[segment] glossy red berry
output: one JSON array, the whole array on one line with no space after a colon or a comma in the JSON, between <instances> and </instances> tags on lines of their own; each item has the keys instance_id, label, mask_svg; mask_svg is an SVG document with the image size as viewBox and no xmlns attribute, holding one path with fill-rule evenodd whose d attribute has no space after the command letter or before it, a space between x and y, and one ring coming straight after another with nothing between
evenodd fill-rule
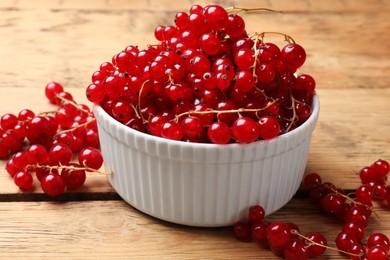
<instances>
[{"instance_id":1,"label":"glossy red berry","mask_svg":"<svg viewBox=\"0 0 390 260\"><path fill-rule=\"evenodd\" d=\"M241 36L245 33L245 23L244 19L240 16L235 14L229 14L227 20L225 30L226 34L229 35L230 38L233 39L237 38Z\"/></svg>"},{"instance_id":2,"label":"glossy red berry","mask_svg":"<svg viewBox=\"0 0 390 260\"><path fill-rule=\"evenodd\" d=\"M270 244L272 246L276 247L281 248L285 247L290 240L291 236L290 228L287 224L283 222L277 221L278 222L273 222L268 225L267 230L267 237Z\"/></svg>"},{"instance_id":3,"label":"glossy red berry","mask_svg":"<svg viewBox=\"0 0 390 260\"><path fill-rule=\"evenodd\" d=\"M300 239L296 238L292 238L287 244L284 248L284 255L285 259L290 260L302 260L309 259L309 251L304 241Z\"/></svg>"},{"instance_id":4,"label":"glossy red berry","mask_svg":"<svg viewBox=\"0 0 390 260\"><path fill-rule=\"evenodd\" d=\"M349 233L353 235L357 241L361 241L364 237L365 233L365 228L360 225L360 223L352 221L353 222L347 222L343 225L342 230L343 231L347 233Z\"/></svg>"},{"instance_id":5,"label":"glossy red berry","mask_svg":"<svg viewBox=\"0 0 390 260\"><path fill-rule=\"evenodd\" d=\"M265 211L263 207L259 205L255 205L250 207L249 206L248 215L248 220L252 223L256 223L263 222L265 217Z\"/></svg>"},{"instance_id":6,"label":"glossy red berry","mask_svg":"<svg viewBox=\"0 0 390 260\"><path fill-rule=\"evenodd\" d=\"M365 167L360 170L359 175L360 178L362 183L364 184L369 183L373 181L376 181L376 179L374 175L374 171L373 171L372 167Z\"/></svg>"},{"instance_id":7,"label":"glossy red berry","mask_svg":"<svg viewBox=\"0 0 390 260\"><path fill-rule=\"evenodd\" d=\"M56 82L51 82L47 84L45 88L45 94L48 99L52 104L56 104L57 102L56 95L57 95L64 91L64 89L62 85Z\"/></svg>"},{"instance_id":8,"label":"glossy red berry","mask_svg":"<svg viewBox=\"0 0 390 260\"><path fill-rule=\"evenodd\" d=\"M89 85L86 90L86 96L88 100L96 104L99 104L105 97L105 93L104 88L101 83L93 83Z\"/></svg>"},{"instance_id":9,"label":"glossy red berry","mask_svg":"<svg viewBox=\"0 0 390 260\"><path fill-rule=\"evenodd\" d=\"M226 10L222 7L218 5L210 5L205 8L204 12L204 16L206 23L206 24L209 28L213 30L217 30L224 29L226 26L228 19L228 14Z\"/></svg>"},{"instance_id":10,"label":"glossy red berry","mask_svg":"<svg viewBox=\"0 0 390 260\"><path fill-rule=\"evenodd\" d=\"M192 116L187 116L189 117L185 117L181 122L181 124L184 134L188 137L194 137L199 135L203 130L203 126L199 118Z\"/></svg>"},{"instance_id":11,"label":"glossy red berry","mask_svg":"<svg viewBox=\"0 0 390 260\"><path fill-rule=\"evenodd\" d=\"M20 189L25 190L31 190L33 182L33 178L31 174L25 171L20 171L14 175L14 182Z\"/></svg>"},{"instance_id":12,"label":"glossy red berry","mask_svg":"<svg viewBox=\"0 0 390 260\"><path fill-rule=\"evenodd\" d=\"M252 241L251 227L250 223L242 221L238 221L240 222L235 223L233 227L234 236L239 240L243 242L248 242Z\"/></svg>"},{"instance_id":13,"label":"glossy red berry","mask_svg":"<svg viewBox=\"0 0 390 260\"><path fill-rule=\"evenodd\" d=\"M218 121L213 123L208 127L207 134L208 137L211 142L217 144L228 144L232 137L232 132L230 127L225 123L221 121Z\"/></svg>"},{"instance_id":14,"label":"glossy red berry","mask_svg":"<svg viewBox=\"0 0 390 260\"><path fill-rule=\"evenodd\" d=\"M26 154L29 164L43 164L47 162L48 160L48 156L49 154L47 150L43 145L37 144L33 144L29 146L28 146L26 150Z\"/></svg>"},{"instance_id":15,"label":"glossy red berry","mask_svg":"<svg viewBox=\"0 0 390 260\"><path fill-rule=\"evenodd\" d=\"M370 204L374 197L374 188L371 186L367 184L362 184L356 191L356 201L368 205Z\"/></svg>"},{"instance_id":16,"label":"glossy red berry","mask_svg":"<svg viewBox=\"0 0 390 260\"><path fill-rule=\"evenodd\" d=\"M262 245L266 243L267 241L267 228L269 224L267 221L262 221L264 222L259 222L252 224L252 236L254 240L255 241L259 244Z\"/></svg>"},{"instance_id":17,"label":"glossy red berry","mask_svg":"<svg viewBox=\"0 0 390 260\"><path fill-rule=\"evenodd\" d=\"M168 121L169 120L165 117L161 115L157 115L150 118L148 125L148 130L150 134L157 136L161 136L161 134L162 124Z\"/></svg>"},{"instance_id":18,"label":"glossy red berry","mask_svg":"<svg viewBox=\"0 0 390 260\"><path fill-rule=\"evenodd\" d=\"M308 242L306 239L306 244L309 245L308 248L309 256L312 258L317 257L323 255L326 250L327 242L326 238L321 234L317 232L311 232L306 234L306 238L310 239L309 240ZM312 241L316 243L316 244L311 243L310 241ZM319 246L322 245L324 246Z\"/></svg>"},{"instance_id":19,"label":"glossy red berry","mask_svg":"<svg viewBox=\"0 0 390 260\"><path fill-rule=\"evenodd\" d=\"M72 190L76 189L82 186L85 182L86 178L86 174L85 170L77 169L79 168L83 168L83 166L82 165L74 164L70 164L69 167L65 168L61 170L61 177L64 182L65 186L66 184L67 189Z\"/></svg>"},{"instance_id":20,"label":"glossy red berry","mask_svg":"<svg viewBox=\"0 0 390 260\"><path fill-rule=\"evenodd\" d=\"M256 80L254 76L252 71L248 70L242 70L238 72L237 71L235 78L235 85L234 87L238 89L238 91L246 93L255 88L256 82Z\"/></svg>"},{"instance_id":21,"label":"glossy red berry","mask_svg":"<svg viewBox=\"0 0 390 260\"><path fill-rule=\"evenodd\" d=\"M280 133L280 125L278 121L275 117L269 116L264 116L259 119L259 134L262 139L266 140L271 139L277 137Z\"/></svg>"},{"instance_id":22,"label":"glossy red berry","mask_svg":"<svg viewBox=\"0 0 390 260\"><path fill-rule=\"evenodd\" d=\"M371 166L373 173L376 178L379 178L387 176L390 170L390 166L389 162L388 162L384 160L380 159L380 160L375 161Z\"/></svg>"},{"instance_id":23,"label":"glossy red berry","mask_svg":"<svg viewBox=\"0 0 390 260\"><path fill-rule=\"evenodd\" d=\"M304 49L301 45L294 43L290 43L285 46L281 51L281 57L280 57L282 61L284 66L289 69L289 70L294 72L303 65L306 59L306 53Z\"/></svg>"},{"instance_id":24,"label":"glossy red berry","mask_svg":"<svg viewBox=\"0 0 390 260\"><path fill-rule=\"evenodd\" d=\"M28 159L26 152L22 151L19 151L12 156L13 162L15 166L16 167L22 169L26 167L29 164Z\"/></svg>"},{"instance_id":25,"label":"glossy red berry","mask_svg":"<svg viewBox=\"0 0 390 260\"><path fill-rule=\"evenodd\" d=\"M390 241L386 234L380 233L374 233L370 235L367 240L367 245L368 247L372 247L376 245L380 245L383 246L388 252L390 249Z\"/></svg>"},{"instance_id":26,"label":"glossy red berry","mask_svg":"<svg viewBox=\"0 0 390 260\"><path fill-rule=\"evenodd\" d=\"M199 44L200 48L207 54L209 55L213 55L217 54L220 50L221 46L220 39L217 34L213 33L205 33L200 37Z\"/></svg>"},{"instance_id":27,"label":"glossy red berry","mask_svg":"<svg viewBox=\"0 0 390 260\"><path fill-rule=\"evenodd\" d=\"M119 101L113 104L112 110L112 114L115 119L123 123L126 123L132 118L133 114L133 110L132 106L125 102Z\"/></svg>"},{"instance_id":28,"label":"glossy red berry","mask_svg":"<svg viewBox=\"0 0 390 260\"><path fill-rule=\"evenodd\" d=\"M49 151L49 155L50 161L53 165L68 165L72 159L73 155L72 150L67 146L60 144L56 144L58 145L54 145Z\"/></svg>"},{"instance_id":29,"label":"glossy red berry","mask_svg":"<svg viewBox=\"0 0 390 260\"><path fill-rule=\"evenodd\" d=\"M41 183L42 190L47 194L54 197L63 193L65 189L65 184L62 178L59 174L47 174L42 178Z\"/></svg>"},{"instance_id":30,"label":"glossy red berry","mask_svg":"<svg viewBox=\"0 0 390 260\"><path fill-rule=\"evenodd\" d=\"M248 70L253 67L255 63L255 59L253 51L249 48L241 48L235 53L234 60L238 68L242 69L243 70Z\"/></svg>"},{"instance_id":31,"label":"glossy red berry","mask_svg":"<svg viewBox=\"0 0 390 260\"><path fill-rule=\"evenodd\" d=\"M0 125L3 130L8 130L13 128L17 125L19 120L18 117L13 114L9 113L5 113L7 114L2 115L0 119Z\"/></svg>"},{"instance_id":32,"label":"glossy red berry","mask_svg":"<svg viewBox=\"0 0 390 260\"><path fill-rule=\"evenodd\" d=\"M296 79L295 89L304 91L309 95L313 95L316 85L316 83L313 77L309 75L305 74L300 74Z\"/></svg>"},{"instance_id":33,"label":"glossy red berry","mask_svg":"<svg viewBox=\"0 0 390 260\"><path fill-rule=\"evenodd\" d=\"M181 140L184 136L184 132L181 126L176 122L172 120L166 122L161 125L161 136L168 139L177 140Z\"/></svg>"},{"instance_id":34,"label":"glossy red berry","mask_svg":"<svg viewBox=\"0 0 390 260\"><path fill-rule=\"evenodd\" d=\"M232 127L232 131L234 139L239 143L249 143L254 141L259 137L260 133L260 127L258 123L250 117L240 116L234 123Z\"/></svg>"},{"instance_id":35,"label":"glossy red berry","mask_svg":"<svg viewBox=\"0 0 390 260\"><path fill-rule=\"evenodd\" d=\"M79 164L85 167L90 168L96 170L100 169L103 163L103 158L101 153L98 149L90 147L88 147L83 149L79 152L78 157Z\"/></svg>"},{"instance_id":36,"label":"glossy red berry","mask_svg":"<svg viewBox=\"0 0 390 260\"><path fill-rule=\"evenodd\" d=\"M28 109L23 109L19 112L18 117L18 119L21 121L26 121L31 119L36 116L35 115L35 114L32 110Z\"/></svg>"},{"instance_id":37,"label":"glossy red berry","mask_svg":"<svg viewBox=\"0 0 390 260\"><path fill-rule=\"evenodd\" d=\"M321 206L324 212L330 214L337 214L341 212L345 209L345 205L344 203L345 199L339 195L334 193L329 193L323 198L321 202Z\"/></svg>"},{"instance_id":38,"label":"glossy red berry","mask_svg":"<svg viewBox=\"0 0 390 260\"><path fill-rule=\"evenodd\" d=\"M388 253L386 249L382 246L378 245L374 245L376 246L369 247L366 253L367 260L387 260L388 258Z\"/></svg>"},{"instance_id":39,"label":"glossy red berry","mask_svg":"<svg viewBox=\"0 0 390 260\"><path fill-rule=\"evenodd\" d=\"M348 252L352 249L355 244L357 244L357 240L352 234L345 232L341 231L337 236L335 240L337 248L344 251Z\"/></svg>"},{"instance_id":40,"label":"glossy red berry","mask_svg":"<svg viewBox=\"0 0 390 260\"><path fill-rule=\"evenodd\" d=\"M322 183L322 180L320 175L316 173L308 173L304 178L303 182L306 188L308 188L310 190L316 187Z\"/></svg>"}]
</instances>

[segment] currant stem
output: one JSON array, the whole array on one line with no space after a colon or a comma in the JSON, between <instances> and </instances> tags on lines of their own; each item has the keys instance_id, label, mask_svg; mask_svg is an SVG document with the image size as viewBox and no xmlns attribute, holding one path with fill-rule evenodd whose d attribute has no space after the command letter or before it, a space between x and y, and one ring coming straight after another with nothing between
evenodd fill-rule
<instances>
[{"instance_id":1,"label":"currant stem","mask_svg":"<svg viewBox=\"0 0 390 260\"><path fill-rule=\"evenodd\" d=\"M268 8L250 8L235 6L231 6L233 7L228 7L224 9L229 12L236 11L237 15L240 12L257 11L264 11L271 12L284 13L281 11Z\"/></svg>"},{"instance_id":2,"label":"currant stem","mask_svg":"<svg viewBox=\"0 0 390 260\"><path fill-rule=\"evenodd\" d=\"M47 111L45 112L41 112L37 115L41 116L52 115L56 113L58 111Z\"/></svg>"},{"instance_id":3,"label":"currant stem","mask_svg":"<svg viewBox=\"0 0 390 260\"><path fill-rule=\"evenodd\" d=\"M90 111L80 108L75 102L67 99L57 94L56 97L57 98L64 102L68 102L68 103L76 108L81 111L87 114L90 114Z\"/></svg>"},{"instance_id":4,"label":"currant stem","mask_svg":"<svg viewBox=\"0 0 390 260\"><path fill-rule=\"evenodd\" d=\"M145 84L149 82L149 80L145 80L142 85L141 87L138 96L139 94L138 99L138 103L139 115L143 122L145 122L145 120L142 114L141 107L141 100L142 92L144 88L145 85L147 85Z\"/></svg>"},{"instance_id":5,"label":"currant stem","mask_svg":"<svg viewBox=\"0 0 390 260\"><path fill-rule=\"evenodd\" d=\"M294 229L290 231L291 233L300 237L304 239L305 240L310 242L309 246L314 245L328 249L336 251L352 256L360 257L364 254L356 254L352 253L342 250L332 247L318 243L314 241L299 233L297 230Z\"/></svg>"},{"instance_id":6,"label":"currant stem","mask_svg":"<svg viewBox=\"0 0 390 260\"><path fill-rule=\"evenodd\" d=\"M298 117L297 117L295 109L295 104L296 100L293 97L291 93L292 102L291 107L293 114L292 119L291 117L290 122L287 128L286 127L286 132L289 132L291 128L296 121Z\"/></svg>"},{"instance_id":7,"label":"currant stem","mask_svg":"<svg viewBox=\"0 0 390 260\"><path fill-rule=\"evenodd\" d=\"M204 114L208 114L215 113L213 114L226 113L237 113L239 114L245 112L253 112L257 113L258 112L266 109L271 106L279 100L277 99L274 100L269 104L265 107L261 108L256 108L258 109L252 108L254 109L243 108L228 110L216 110L212 109L204 111L196 111L192 110L185 112L182 113L175 116L175 120L178 120L180 117L188 115L196 114L200 115Z\"/></svg>"},{"instance_id":8,"label":"currant stem","mask_svg":"<svg viewBox=\"0 0 390 260\"><path fill-rule=\"evenodd\" d=\"M111 171L107 172L98 170L84 166L85 167L72 167L64 165L53 166L47 165L40 165L36 164L38 165L27 165L25 168L26 170L31 169L40 169L57 170L68 169L69 171L69 172L81 170L98 173L106 175L111 175L112 173Z\"/></svg>"},{"instance_id":9,"label":"currant stem","mask_svg":"<svg viewBox=\"0 0 390 260\"><path fill-rule=\"evenodd\" d=\"M257 82L256 67L258 59L259 49L257 47L260 37L259 35L256 35L256 39L255 37L253 48L254 52L254 56L255 60L253 66L253 71L252 69L253 75ZM263 42L262 39L261 42Z\"/></svg>"},{"instance_id":10,"label":"currant stem","mask_svg":"<svg viewBox=\"0 0 390 260\"><path fill-rule=\"evenodd\" d=\"M136 107L132 104L130 104L130 105L134 111L136 115L137 118L141 118L141 116Z\"/></svg>"},{"instance_id":11,"label":"currant stem","mask_svg":"<svg viewBox=\"0 0 390 260\"><path fill-rule=\"evenodd\" d=\"M265 34L273 34L280 35L285 37L285 41L287 41L289 43L295 44L295 40L290 36L286 34L278 32L270 31L267 32L257 33L254 34L257 35L261 38L262 42L264 41Z\"/></svg>"},{"instance_id":12,"label":"currant stem","mask_svg":"<svg viewBox=\"0 0 390 260\"><path fill-rule=\"evenodd\" d=\"M373 211L373 207L371 206L366 205L360 202L356 201L350 197L348 195L350 194L346 195L345 195L332 188L330 189L336 194L344 198L348 201L356 205L362 206L368 209Z\"/></svg>"},{"instance_id":13,"label":"currant stem","mask_svg":"<svg viewBox=\"0 0 390 260\"><path fill-rule=\"evenodd\" d=\"M55 135L58 135L64 133L71 132L81 127L84 127L93 122L96 121L96 118L93 118L88 121L82 124L78 125L75 127L68 129L60 131Z\"/></svg>"}]
</instances>

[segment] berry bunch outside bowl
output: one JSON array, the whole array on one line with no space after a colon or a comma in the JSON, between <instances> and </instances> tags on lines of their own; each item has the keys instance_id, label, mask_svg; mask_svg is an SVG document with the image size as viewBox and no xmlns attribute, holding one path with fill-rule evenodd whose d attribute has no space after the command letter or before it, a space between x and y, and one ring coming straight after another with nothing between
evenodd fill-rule
<instances>
[{"instance_id":1,"label":"berry bunch outside bowl","mask_svg":"<svg viewBox=\"0 0 390 260\"><path fill-rule=\"evenodd\" d=\"M282 48L265 40L267 33L259 33L249 36L245 29L245 22L241 16L217 5L201 6L195 5L187 12L178 12L175 16L175 25L156 27L155 34L158 43L142 49L131 45L113 56L112 61L103 63L92 76L92 83L86 89L88 99L94 103L94 112L97 122L101 148L106 170L111 172L108 178L115 191L129 204L147 214L166 221L192 226L213 227L232 225L244 216L248 206L261 204L268 215L284 206L298 190L304 174L312 136L319 114L319 100L315 92L315 81L310 75L299 73L306 58L305 50L288 35L281 34L288 43Z\"/></svg>"}]
</instances>

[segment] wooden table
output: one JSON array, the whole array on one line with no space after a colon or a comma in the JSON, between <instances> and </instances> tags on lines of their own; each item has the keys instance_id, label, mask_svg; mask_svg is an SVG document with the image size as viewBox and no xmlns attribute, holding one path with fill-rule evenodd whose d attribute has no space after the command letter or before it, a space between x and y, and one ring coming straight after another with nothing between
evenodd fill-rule
<instances>
[{"instance_id":1,"label":"wooden table","mask_svg":"<svg viewBox=\"0 0 390 260\"><path fill-rule=\"evenodd\" d=\"M320 118L314 134L306 172L319 172L324 179L350 191L359 186L358 170L380 158L390 160L390 2L383 0L340 0L316 1L256 0L256 6L283 10L284 14L257 12L244 14L249 32L276 31L287 33L307 49L308 56L304 71L315 76L321 104ZM270 251L249 243L238 242L231 234L231 228L194 228L175 225L157 220L137 211L119 198L102 175L90 174L83 189L53 199L43 194L39 188L30 193L20 192L4 169L5 162L0 162L0 259L271 259L276 258ZM180 10L187 10L194 1L150 0L146 1L124 0L63 0L59 1L1 0L0 5L0 114L8 112L16 113L24 107L42 112L52 109L43 95L44 86L51 81L59 81L80 102L87 103L84 92L92 73L99 65L130 44L142 46L153 42L153 30L156 25L172 23L174 13ZM321 231L332 246L341 226L336 219L323 216L305 197L305 193L299 192L295 198L278 212L269 217L273 220L292 221L299 225L302 232ZM378 206L376 217L372 218L367 233L380 231L390 235L390 211ZM234 5L254 8L254 1L217 1L226 6ZM345 259L339 253L328 250L321 259ZM210 1L200 1L201 6Z\"/></svg>"}]
</instances>

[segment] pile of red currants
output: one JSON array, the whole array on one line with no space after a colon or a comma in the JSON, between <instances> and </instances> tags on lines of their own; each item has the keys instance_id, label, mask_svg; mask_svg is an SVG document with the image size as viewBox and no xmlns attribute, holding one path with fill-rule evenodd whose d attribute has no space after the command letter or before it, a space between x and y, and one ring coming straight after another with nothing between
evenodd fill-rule
<instances>
[{"instance_id":1,"label":"pile of red currants","mask_svg":"<svg viewBox=\"0 0 390 260\"><path fill-rule=\"evenodd\" d=\"M28 109L24 109L17 115L9 113L2 115L0 121L0 159L7 160L6 167L7 172L13 177L15 184L23 190L29 191L35 188L33 175L35 175L45 193L51 196L56 196L62 193L67 189L72 190L79 188L84 184L86 177L86 171L98 171L102 165L103 159L99 149L99 140L96 121L87 105L75 103L71 94L65 91L60 83L52 82L46 86L45 91L46 96L51 103L58 106L56 110L37 114ZM77 163L72 159L77 156Z\"/></svg>"},{"instance_id":2,"label":"pile of red currants","mask_svg":"<svg viewBox=\"0 0 390 260\"><path fill-rule=\"evenodd\" d=\"M335 217L343 223L342 228L335 239L335 248L329 247L326 238L318 232L311 232L305 235L301 235L298 226L293 223L287 223L279 221L269 222L264 218L265 214L264 210L260 205L249 207L248 219L235 223L234 228L234 234L239 240L247 242L253 240L260 244L269 246L273 253L287 259L297 259L302 260L322 255L326 249L333 249L356 260L387 260L390 248L390 240L384 233L373 233L367 237L366 243L362 243L366 236L365 230L369 223L369 219L373 211L373 201L384 202L390 208L390 187L386 183L390 168L389 162L379 159L370 166L362 168L359 173L362 184L352 193L346 194L345 191L328 182L323 183L321 177L316 173L311 173L305 176L303 184L309 191L309 198L314 204L318 205L324 213Z\"/></svg>"},{"instance_id":3,"label":"pile of red currants","mask_svg":"<svg viewBox=\"0 0 390 260\"><path fill-rule=\"evenodd\" d=\"M256 33L250 36L245 29L245 21L236 13L250 9L234 8L226 9L218 5L210 5L203 7L194 4L188 12L177 12L174 19L175 25L159 26L155 29L155 37L159 43L141 49L131 45L113 56L111 62L104 62L92 76L92 83L86 89L87 98L92 102L101 105L107 113L123 124L140 131L164 138L183 141L222 144L237 142L246 143L273 138L296 128L310 117L312 100L315 93L315 81L310 75L300 74L298 70L306 60L306 51L288 35L272 32ZM268 34L277 34L285 39L287 43L281 50L276 44L264 40Z\"/></svg>"}]
</instances>

